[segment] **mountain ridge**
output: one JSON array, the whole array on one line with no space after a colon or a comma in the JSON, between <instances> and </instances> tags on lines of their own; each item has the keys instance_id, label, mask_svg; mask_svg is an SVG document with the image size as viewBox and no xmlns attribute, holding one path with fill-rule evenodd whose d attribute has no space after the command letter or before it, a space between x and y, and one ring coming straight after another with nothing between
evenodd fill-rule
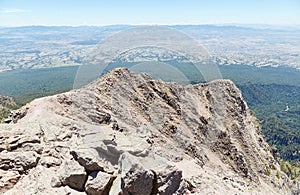
<instances>
[{"instance_id":1,"label":"mountain ridge","mask_svg":"<svg viewBox=\"0 0 300 195\"><path fill-rule=\"evenodd\" d=\"M135 74L124 68L118 68L82 88L53 96L37 99L18 110L21 114L11 116L12 124L0 125L0 170L3 176L0 180L2 191L7 194L65 193L116 194L120 192L126 194L194 194L225 193L274 194L291 193L287 176L281 171L278 162L272 155L268 145L264 140L258 120L252 114L237 87L230 80L217 80L209 83L185 86L153 80L146 74Z\"/></svg>"}]
</instances>

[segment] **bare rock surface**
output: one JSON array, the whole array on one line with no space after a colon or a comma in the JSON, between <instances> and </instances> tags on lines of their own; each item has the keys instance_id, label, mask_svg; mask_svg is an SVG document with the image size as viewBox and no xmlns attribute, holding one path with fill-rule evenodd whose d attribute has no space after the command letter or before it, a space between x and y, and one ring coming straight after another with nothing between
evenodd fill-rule
<instances>
[{"instance_id":1,"label":"bare rock surface","mask_svg":"<svg viewBox=\"0 0 300 195\"><path fill-rule=\"evenodd\" d=\"M115 69L87 86L63 94L37 99L23 107L12 115L10 124L0 124L0 194L11 194L126 194L291 194L289 178L280 170L279 164L272 155L267 144L264 140L258 121L249 109L237 87L230 80L217 80L209 83L185 86L153 80L146 74L136 74L124 69Z\"/></svg>"},{"instance_id":2,"label":"bare rock surface","mask_svg":"<svg viewBox=\"0 0 300 195\"><path fill-rule=\"evenodd\" d=\"M90 148L86 149L82 149L74 150L70 152L74 159L79 162L80 165L84 167L87 171L91 172L96 171L102 171L107 172L111 174L114 172L114 168L112 164L108 161L105 159L100 157L99 154L96 149Z\"/></svg>"}]
</instances>

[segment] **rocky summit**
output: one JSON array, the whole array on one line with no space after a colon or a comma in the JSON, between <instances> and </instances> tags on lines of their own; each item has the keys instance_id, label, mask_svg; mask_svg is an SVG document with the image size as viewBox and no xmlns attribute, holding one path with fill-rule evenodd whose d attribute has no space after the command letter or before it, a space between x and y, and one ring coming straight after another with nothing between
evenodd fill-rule
<instances>
[{"instance_id":1,"label":"rocky summit","mask_svg":"<svg viewBox=\"0 0 300 195\"><path fill-rule=\"evenodd\" d=\"M290 194L290 181L280 169L277 159L271 154L270 148L263 138L258 120L248 108L238 88L230 80L218 80L203 84L182 86L175 83L167 83L160 80L152 80L148 74L135 74L126 69L120 68L112 71L97 80L82 88L58 95L37 99L11 114L7 124L0 124L0 194L107 194L114 195L121 194L142 195L159 194L163 195L178 194Z\"/></svg>"}]
</instances>

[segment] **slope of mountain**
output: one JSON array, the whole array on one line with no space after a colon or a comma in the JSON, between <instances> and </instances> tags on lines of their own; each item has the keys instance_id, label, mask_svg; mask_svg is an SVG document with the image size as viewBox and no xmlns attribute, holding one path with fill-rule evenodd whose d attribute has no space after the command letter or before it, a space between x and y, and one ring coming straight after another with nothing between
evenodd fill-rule
<instances>
[{"instance_id":1,"label":"slope of mountain","mask_svg":"<svg viewBox=\"0 0 300 195\"><path fill-rule=\"evenodd\" d=\"M263 138L258 121L252 114L235 85L230 80L218 80L205 84L182 86L178 84L152 80L147 74L136 74L121 68L112 71L85 87L58 95L37 99L20 109L17 114L11 116L11 124L0 124L0 192L7 194L60 194L64 193L79 194L117 194L121 192L125 194L209 194L213 193L226 194L287 194L291 193L287 176L281 171L277 160L273 157L267 144Z\"/></svg>"}]
</instances>

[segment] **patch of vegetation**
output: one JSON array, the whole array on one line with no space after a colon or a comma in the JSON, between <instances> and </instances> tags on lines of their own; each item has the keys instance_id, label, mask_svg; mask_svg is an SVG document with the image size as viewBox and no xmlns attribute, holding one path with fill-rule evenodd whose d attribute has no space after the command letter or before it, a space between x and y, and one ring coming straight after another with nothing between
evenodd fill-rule
<instances>
[{"instance_id":1,"label":"patch of vegetation","mask_svg":"<svg viewBox=\"0 0 300 195\"><path fill-rule=\"evenodd\" d=\"M276 173L277 180L278 179L280 179L280 174L278 170Z\"/></svg>"},{"instance_id":2,"label":"patch of vegetation","mask_svg":"<svg viewBox=\"0 0 300 195\"><path fill-rule=\"evenodd\" d=\"M19 105L16 104L12 98L3 96L0 96L0 124L3 120L3 119L7 118L9 115L11 110L13 110L19 108Z\"/></svg>"},{"instance_id":3,"label":"patch of vegetation","mask_svg":"<svg viewBox=\"0 0 300 195\"><path fill-rule=\"evenodd\" d=\"M9 115L9 111L5 110L0 107L0 123L1 123L3 119L7 118Z\"/></svg>"},{"instance_id":4,"label":"patch of vegetation","mask_svg":"<svg viewBox=\"0 0 300 195\"><path fill-rule=\"evenodd\" d=\"M300 87L296 86L272 84L264 85L266 84L248 84L246 85L239 85L245 99L248 103L249 107L253 110L261 122L262 128L266 141L271 145L276 147L280 154L281 158L296 162L300 160L300 100Z\"/></svg>"},{"instance_id":5,"label":"patch of vegetation","mask_svg":"<svg viewBox=\"0 0 300 195\"><path fill-rule=\"evenodd\" d=\"M36 98L51 95L53 94L67 91L73 88L73 82L77 72L78 66L73 66L71 67L48 68L42 69L22 69L4 72L0 73L0 94L13 97L18 104L22 105Z\"/></svg>"},{"instance_id":6,"label":"patch of vegetation","mask_svg":"<svg viewBox=\"0 0 300 195\"><path fill-rule=\"evenodd\" d=\"M300 170L299 165L297 165L295 166L286 161L282 160L281 159L280 166L281 171L282 171L288 175L291 179L295 179L300 176Z\"/></svg>"},{"instance_id":7,"label":"patch of vegetation","mask_svg":"<svg viewBox=\"0 0 300 195\"><path fill-rule=\"evenodd\" d=\"M270 176L271 172L270 173L270 169L268 165L265 165L265 174L266 176Z\"/></svg>"}]
</instances>

